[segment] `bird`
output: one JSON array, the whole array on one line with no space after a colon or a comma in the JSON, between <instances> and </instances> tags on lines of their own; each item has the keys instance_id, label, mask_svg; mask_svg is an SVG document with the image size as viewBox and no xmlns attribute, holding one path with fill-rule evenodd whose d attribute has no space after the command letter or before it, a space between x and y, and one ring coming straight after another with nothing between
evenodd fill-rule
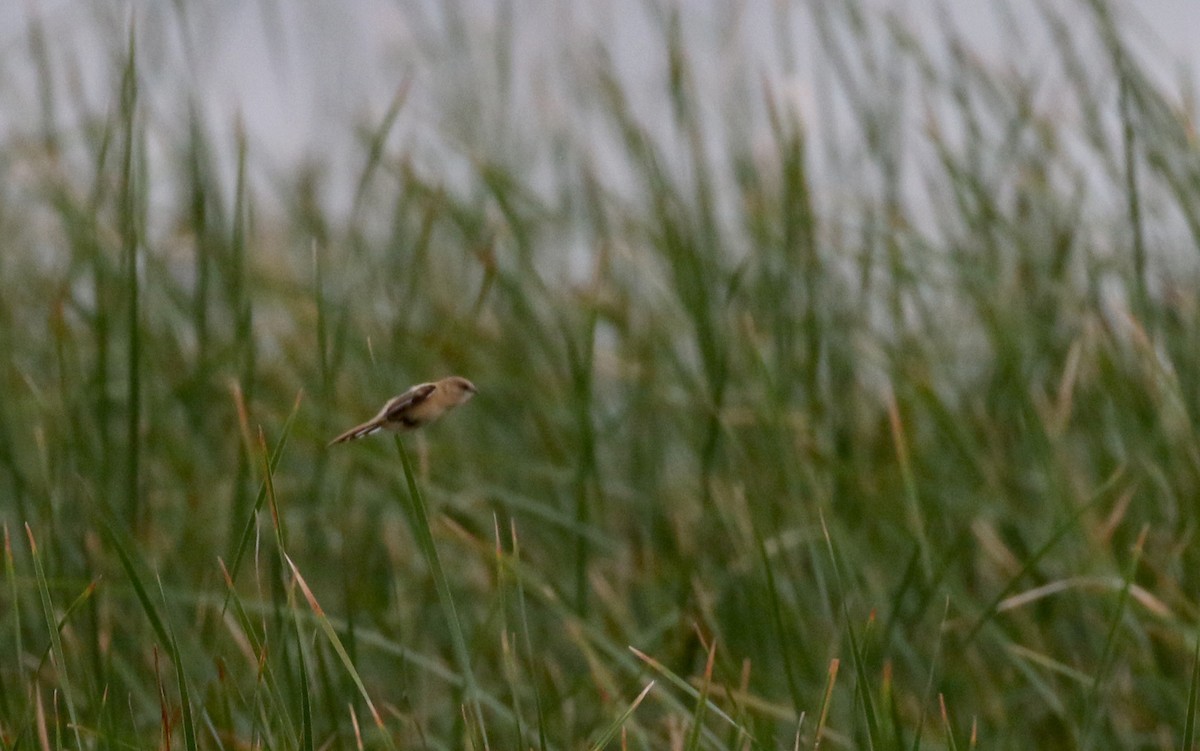
<instances>
[{"instance_id":1,"label":"bird","mask_svg":"<svg viewBox=\"0 0 1200 751\"><path fill-rule=\"evenodd\" d=\"M389 399L375 417L340 434L327 445L331 446L364 437L384 429L399 432L415 429L434 421L447 411L468 401L478 392L475 385L467 379L459 376L450 376L434 382L418 384L399 395Z\"/></svg>"}]
</instances>

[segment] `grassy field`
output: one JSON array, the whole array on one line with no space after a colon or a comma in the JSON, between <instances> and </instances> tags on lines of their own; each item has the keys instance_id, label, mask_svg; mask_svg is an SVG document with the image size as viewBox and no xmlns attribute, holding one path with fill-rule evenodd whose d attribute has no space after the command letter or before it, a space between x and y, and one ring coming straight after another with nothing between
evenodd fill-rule
<instances>
[{"instance_id":1,"label":"grassy field","mask_svg":"<svg viewBox=\"0 0 1200 751\"><path fill-rule=\"evenodd\" d=\"M318 160L285 174L261 175L250 144L213 138L199 114L178 120L147 105L136 42L114 43L111 95L101 108L64 112L52 41L31 28L26 42L36 74L21 105L44 114L0 144L0 503L5 561L0 597L0 749L739 749L1194 748L1200 672L1200 297L1200 149L1184 99L1151 83L1100 0L1066 22L1047 12L1055 84L984 64L945 31L940 54L887 19L813 3L827 79L844 113L802 112L753 70L730 84L747 107L720 107L689 55L678 17L664 11L657 34L666 120L649 125L613 61L598 53L576 72L582 131L540 132L497 100L454 102L497 138L433 158L390 137L414 118L403 90L386 116L361 126L353 194L335 196ZM410 384L455 372L473 379L480 396L422 433L325 447L328 440ZM482 52L476 64L507 86L512 71ZM838 146L809 136L843 128Z\"/></svg>"}]
</instances>

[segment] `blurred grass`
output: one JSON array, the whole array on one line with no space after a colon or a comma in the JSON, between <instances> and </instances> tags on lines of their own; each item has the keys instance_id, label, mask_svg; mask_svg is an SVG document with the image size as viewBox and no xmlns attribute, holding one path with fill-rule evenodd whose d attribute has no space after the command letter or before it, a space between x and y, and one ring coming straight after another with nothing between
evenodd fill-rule
<instances>
[{"instance_id":1,"label":"blurred grass","mask_svg":"<svg viewBox=\"0 0 1200 751\"><path fill-rule=\"evenodd\" d=\"M407 79L379 121L361 127L361 165L345 215L327 208L330 187L319 161L261 181L249 139L215 142L196 101L175 124L145 103L133 29L114 55L111 104L62 121L50 39L36 23L28 31L39 119L0 144L0 348L0 518L5 526L6 585L0 595L0 748L750 748L1191 747L1195 732L1197 637L1200 357L1196 295L1200 158L1190 114L1143 73L1109 6L1096 0L1069 20L1045 10L1043 22L1059 44L1053 102L1040 81L983 64L949 28L931 43L853 4L815 7L825 69L845 106L802 115L785 92L746 73L732 85L752 112L720 107L687 47L683 14L656 7L667 123L649 123L628 80L603 50L583 57L575 96L589 116L588 135L538 131L515 102L478 102L491 143L457 142L466 180L443 178L387 136L411 115ZM382 439L327 450L326 439L411 383L451 373L472 377L480 397L392 452ZM515 97L512 27L494 39L500 97ZM549 182L525 159L543 134L553 156ZM838 144L811 137L842 129Z\"/></svg>"}]
</instances>

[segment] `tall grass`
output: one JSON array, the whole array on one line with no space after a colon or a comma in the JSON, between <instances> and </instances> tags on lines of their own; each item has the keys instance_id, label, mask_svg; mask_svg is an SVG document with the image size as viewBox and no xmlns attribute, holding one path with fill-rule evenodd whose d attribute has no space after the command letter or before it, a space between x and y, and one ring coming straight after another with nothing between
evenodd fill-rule
<instances>
[{"instance_id":1,"label":"tall grass","mask_svg":"<svg viewBox=\"0 0 1200 751\"><path fill-rule=\"evenodd\" d=\"M1189 112L1144 72L1110 5L1094 1L1069 18L1043 13L1055 50L1052 99L1039 79L984 64L950 29L923 38L854 4L818 4L801 14L817 31L828 109L801 112L778 83L746 72L719 92L694 56L684 12L653 4L664 118L648 118L644 99L604 48L579 54L569 75L582 121L552 122L522 107L513 17L486 43L459 22L446 27L501 93L420 91L424 102L480 116L431 150L390 136L422 116L408 105L423 76L406 79L378 121L361 124L360 168L338 213L319 162L267 179L249 137L216 138L196 99L176 120L146 102L137 24L114 46L109 103L63 116L51 36L30 27L31 83L6 82L43 113L0 144L0 384L0 519L5 525L5 577L0 606L0 748L827 748L1192 747L1199 680L1197 634L1200 354L1196 297L1200 157ZM473 378L480 397L419 434L327 448L326 439L411 383L454 372ZM777 43L795 55L786 26Z\"/></svg>"}]
</instances>

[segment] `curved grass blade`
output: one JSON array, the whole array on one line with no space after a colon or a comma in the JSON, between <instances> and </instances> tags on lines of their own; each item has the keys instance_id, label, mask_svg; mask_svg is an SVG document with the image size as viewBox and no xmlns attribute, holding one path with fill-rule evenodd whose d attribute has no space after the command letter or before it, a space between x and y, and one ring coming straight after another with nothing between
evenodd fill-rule
<instances>
[{"instance_id":1,"label":"curved grass blade","mask_svg":"<svg viewBox=\"0 0 1200 751\"><path fill-rule=\"evenodd\" d=\"M700 748L705 710L708 705L708 699L712 684L712 676L716 650L716 641L714 640L709 649L700 693L692 717L692 725L687 742L684 747L686 751L696 751Z\"/></svg>"},{"instance_id":2,"label":"curved grass blade","mask_svg":"<svg viewBox=\"0 0 1200 751\"><path fill-rule=\"evenodd\" d=\"M929 674L911 749L916 751L920 748L926 717L925 710L932 698L937 670L943 647L943 641L942 636L945 632L946 623L949 617L950 605L950 599L947 595L941 624L938 631L938 638L933 657L930 663Z\"/></svg>"},{"instance_id":3,"label":"curved grass blade","mask_svg":"<svg viewBox=\"0 0 1200 751\"><path fill-rule=\"evenodd\" d=\"M22 634L20 610L20 601L17 588L15 567L8 524L3 524L4 534L5 575L8 582L11 600L11 612L13 620L13 632L15 652L13 665L21 666L24 653Z\"/></svg>"},{"instance_id":4,"label":"curved grass blade","mask_svg":"<svg viewBox=\"0 0 1200 751\"><path fill-rule=\"evenodd\" d=\"M688 682L655 659L634 647L631 646L627 648L643 662L665 678L673 685L695 700L701 700L703 694ZM732 717L709 700L704 700L708 710L748 737L753 735ZM708 731L704 731L706 736L716 742L716 736L710 736Z\"/></svg>"},{"instance_id":5,"label":"curved grass blade","mask_svg":"<svg viewBox=\"0 0 1200 751\"><path fill-rule=\"evenodd\" d=\"M293 621L296 640L297 659L300 676L299 690L301 705L300 747L305 751L313 751L314 746L311 702L309 694L310 683L304 651L303 638L299 614L295 606L294 587L289 587L287 593L287 605ZM286 550L286 535L274 484L274 475L263 429L260 424L258 431L258 446L261 460L266 498L271 515L273 533L281 563L292 564Z\"/></svg>"},{"instance_id":6,"label":"curved grass blade","mask_svg":"<svg viewBox=\"0 0 1200 751\"><path fill-rule=\"evenodd\" d=\"M853 661L858 694L867 726L868 738L868 748L874 749L880 747L881 741L879 723L871 693L866 668L864 652L861 648L849 615L848 609L843 603L843 615L846 620L846 625Z\"/></svg>"},{"instance_id":7,"label":"curved grass blade","mask_svg":"<svg viewBox=\"0 0 1200 751\"><path fill-rule=\"evenodd\" d=\"M168 647L175 670L178 687L181 708L185 747L190 751L197 751L198 747L196 730L191 701L179 647L172 627L168 619L165 623L168 632L169 640ZM159 593L164 605L168 605L162 585L161 578L157 577Z\"/></svg>"},{"instance_id":8,"label":"curved grass blade","mask_svg":"<svg viewBox=\"0 0 1200 751\"><path fill-rule=\"evenodd\" d=\"M62 644L54 613L53 605L45 572L33 533L28 523L25 525L44 617L49 634L53 659L57 670L57 676L74 734L76 747L82 751L84 747L81 740L73 690Z\"/></svg>"},{"instance_id":9,"label":"curved grass blade","mask_svg":"<svg viewBox=\"0 0 1200 751\"><path fill-rule=\"evenodd\" d=\"M267 650L236 590L228 571L220 561L222 573L228 591L225 602L232 605L232 614L239 625L257 662L257 673L255 703L268 703L267 712L256 715L261 720L263 714L269 714L277 719L287 736L279 742L283 747L294 748L300 746L300 741L295 732L290 710L283 697L283 693L271 662L267 658ZM265 685L265 700L260 696L257 688L259 684Z\"/></svg>"},{"instance_id":10,"label":"curved grass blade","mask_svg":"<svg viewBox=\"0 0 1200 751\"><path fill-rule=\"evenodd\" d=\"M92 580L85 588L66 609L57 624L57 630L60 634L75 611L88 601L94 593L99 580ZM52 644L48 644L39 661L39 670L51 653Z\"/></svg>"},{"instance_id":11,"label":"curved grass blade","mask_svg":"<svg viewBox=\"0 0 1200 751\"><path fill-rule=\"evenodd\" d=\"M301 744L300 748L304 751L314 751L313 722L309 689L310 683L306 661L303 650L303 640L299 615L293 606L292 611L295 630L298 670L300 674L301 722Z\"/></svg>"},{"instance_id":12,"label":"curved grass blade","mask_svg":"<svg viewBox=\"0 0 1200 751\"><path fill-rule=\"evenodd\" d=\"M1116 609L1110 622L1099 664L1085 704L1087 714L1084 718L1081 735L1083 747L1091 747L1090 741L1100 714L1099 696L1102 683L1108 674L1114 651L1117 634L1129 600L1130 591L1139 565L1149 529L1148 524L1142 528L1134 546L1133 553L1118 600Z\"/></svg>"},{"instance_id":13,"label":"curved grass blade","mask_svg":"<svg viewBox=\"0 0 1200 751\"><path fill-rule=\"evenodd\" d=\"M400 438L396 435L395 442L400 455L408 487L409 508L407 508L410 524L434 577L436 590L444 612L460 671L465 681L466 697L476 718L485 750L489 746L481 703L479 697L480 691L471 666L470 655L455 605L447 576L440 560L429 523L428 512L423 496L416 482L411 462Z\"/></svg>"},{"instance_id":14,"label":"curved grass blade","mask_svg":"<svg viewBox=\"0 0 1200 751\"><path fill-rule=\"evenodd\" d=\"M946 706L944 694L938 693L940 710L947 739L947 745L950 751L958 751L958 745L955 736L953 726L949 718L948 711Z\"/></svg>"},{"instance_id":15,"label":"curved grass blade","mask_svg":"<svg viewBox=\"0 0 1200 751\"><path fill-rule=\"evenodd\" d=\"M611 723L589 747L589 751L602 751L609 741L613 739L621 729L629 718L655 685L655 681L651 681L633 701L627 709Z\"/></svg>"},{"instance_id":16,"label":"curved grass blade","mask_svg":"<svg viewBox=\"0 0 1200 751\"><path fill-rule=\"evenodd\" d=\"M793 665L797 662L792 650L796 640L787 637L783 606L776 584L774 572L767 551L765 542L759 530L755 527L754 534L757 551L761 561L766 582L771 621L777 632L779 645L783 656L783 669L794 711L799 714L803 711L800 688Z\"/></svg>"},{"instance_id":17,"label":"curved grass blade","mask_svg":"<svg viewBox=\"0 0 1200 751\"><path fill-rule=\"evenodd\" d=\"M363 681L331 623L289 555L283 554L284 559L292 572L294 581L300 588L316 618L318 624L343 664L367 706L386 746L392 749L396 748L376 708L367 691Z\"/></svg>"},{"instance_id":18,"label":"curved grass blade","mask_svg":"<svg viewBox=\"0 0 1200 751\"><path fill-rule=\"evenodd\" d=\"M525 647L531 675L535 674L534 665L534 652L531 639L528 612L526 602L524 580L519 571L520 559L520 550L515 521L511 521L510 525L512 544L512 564L510 568L514 576L515 585L517 589L517 601L521 622ZM545 714L537 681L531 681L534 701L538 724L538 751L547 751L548 747L546 721Z\"/></svg>"},{"instance_id":19,"label":"curved grass blade","mask_svg":"<svg viewBox=\"0 0 1200 751\"><path fill-rule=\"evenodd\" d=\"M820 517L823 534L833 569L841 602L841 610L846 623L856 681L856 691L859 697L867 727L869 748L876 748L880 743L879 723L876 714L867 676L864 653L860 648L846 601L846 590L832 538L822 512Z\"/></svg>"},{"instance_id":20,"label":"curved grass blade","mask_svg":"<svg viewBox=\"0 0 1200 751\"><path fill-rule=\"evenodd\" d=\"M1200 634L1196 639L1196 646L1194 651L1191 677L1188 691L1187 712L1184 726L1182 747L1184 751L1188 751L1195 747L1197 704L1198 694L1200 694Z\"/></svg>"},{"instance_id":21,"label":"curved grass blade","mask_svg":"<svg viewBox=\"0 0 1200 751\"><path fill-rule=\"evenodd\" d=\"M267 482L265 478L261 484L250 514L229 567L229 574L232 580L236 581L239 568L250 540L252 539L258 516L267 498ZM303 392L299 392L297 396L292 410L282 428L279 440L271 454L268 464L268 473L272 473L276 470L289 436L303 397Z\"/></svg>"},{"instance_id":22,"label":"curved grass blade","mask_svg":"<svg viewBox=\"0 0 1200 751\"><path fill-rule=\"evenodd\" d=\"M1044 544L1024 560L1020 569L996 595L964 638L963 643L964 647L973 642L983 627L988 624L998 611L1000 605L1016 586L1062 539L1069 531L1077 526L1081 516L1109 495L1124 475L1126 471L1122 465L1096 491L1092 497L1085 502L1053 531Z\"/></svg>"},{"instance_id":23,"label":"curved grass blade","mask_svg":"<svg viewBox=\"0 0 1200 751\"><path fill-rule=\"evenodd\" d=\"M121 536L109 521L105 521L104 529L111 544L115 550L139 602L150 623L156 638L168 651L175 669L178 681L184 722L185 744L190 751L194 751L198 748L193 715L180 651L172 628L163 618L154 604L134 565L134 558L126 544L122 541ZM165 604L166 599L160 579L158 583L160 594Z\"/></svg>"}]
</instances>

